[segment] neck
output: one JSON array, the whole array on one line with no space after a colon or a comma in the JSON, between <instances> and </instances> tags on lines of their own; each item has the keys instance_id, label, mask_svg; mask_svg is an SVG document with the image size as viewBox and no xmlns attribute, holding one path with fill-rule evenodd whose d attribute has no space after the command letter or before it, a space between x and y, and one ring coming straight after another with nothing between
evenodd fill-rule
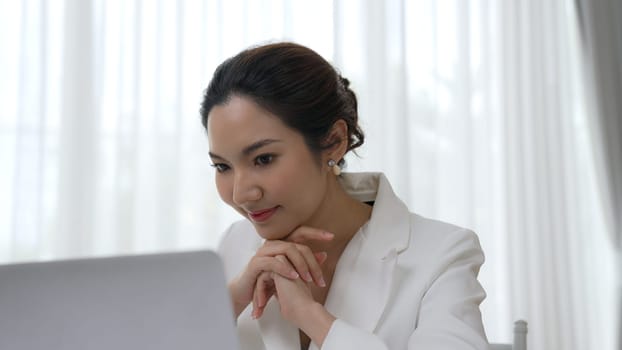
<instances>
[{"instance_id":1,"label":"neck","mask_svg":"<svg viewBox=\"0 0 622 350\"><path fill-rule=\"evenodd\" d=\"M336 262L347 245L352 238L369 219L371 215L372 207L353 198L346 192L335 178L330 180L330 187L320 209L306 225L312 227L323 229L335 235L333 240L329 242L308 242L308 246L315 252L324 251L328 254L328 262Z\"/></svg>"}]
</instances>

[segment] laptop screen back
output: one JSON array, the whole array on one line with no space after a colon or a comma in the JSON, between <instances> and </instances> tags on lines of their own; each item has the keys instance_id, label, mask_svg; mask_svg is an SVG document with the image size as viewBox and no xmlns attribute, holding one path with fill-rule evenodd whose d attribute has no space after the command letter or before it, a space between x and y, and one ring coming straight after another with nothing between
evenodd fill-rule
<instances>
[{"instance_id":1,"label":"laptop screen back","mask_svg":"<svg viewBox=\"0 0 622 350\"><path fill-rule=\"evenodd\" d=\"M238 345L230 301L227 291L221 262L215 253L207 251L191 252L19 264L0 266L0 349L24 350L51 349L65 350L180 349L237 349Z\"/></svg>"}]
</instances>

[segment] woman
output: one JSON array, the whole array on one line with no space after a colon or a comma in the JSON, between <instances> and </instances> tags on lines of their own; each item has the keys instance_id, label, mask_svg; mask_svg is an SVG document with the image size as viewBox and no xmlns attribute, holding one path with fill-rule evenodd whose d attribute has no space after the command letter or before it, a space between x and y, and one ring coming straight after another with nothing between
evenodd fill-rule
<instances>
[{"instance_id":1,"label":"woman","mask_svg":"<svg viewBox=\"0 0 622 350\"><path fill-rule=\"evenodd\" d=\"M228 278L242 349L486 349L487 345L479 308L485 294L476 277L484 258L476 235L470 231L412 214L393 192L385 176L379 173L341 173L345 154L363 144L364 136L358 125L357 102L347 80L340 76L328 62L308 48L292 43L276 43L246 50L227 60L218 67L205 93L201 111L202 122L208 133L211 160L216 171L216 184L220 197L246 219L235 223L227 230L220 247Z\"/></svg>"}]
</instances>

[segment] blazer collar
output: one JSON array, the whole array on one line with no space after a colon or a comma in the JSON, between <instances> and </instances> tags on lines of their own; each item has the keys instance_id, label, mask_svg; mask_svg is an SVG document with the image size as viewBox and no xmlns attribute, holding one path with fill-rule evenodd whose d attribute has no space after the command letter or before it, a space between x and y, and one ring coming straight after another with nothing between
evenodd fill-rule
<instances>
[{"instance_id":1,"label":"blazer collar","mask_svg":"<svg viewBox=\"0 0 622 350\"><path fill-rule=\"evenodd\" d=\"M395 282L393 278L398 255L408 247L410 236L410 214L406 206L394 193L386 177L379 173L348 173L343 176L342 183L351 195L363 201L375 201L370 220L352 240L340 258L325 306L334 316L343 320L356 327L372 333L384 310Z\"/></svg>"},{"instance_id":2,"label":"blazer collar","mask_svg":"<svg viewBox=\"0 0 622 350\"><path fill-rule=\"evenodd\" d=\"M398 255L408 247L410 236L410 215L406 206L394 193L386 177L380 173L342 173L341 182L347 192L355 198L365 202L374 201L374 206L370 219L352 239L344 251L337 265L331 288L327 297L325 306L330 313L354 326L370 332L374 330L384 310L394 283L393 274ZM266 349L296 349L300 347L298 330L281 317L278 302L272 298L264 310L264 314L258 321L260 330ZM311 344L310 349L317 350L317 346Z\"/></svg>"},{"instance_id":3,"label":"blazer collar","mask_svg":"<svg viewBox=\"0 0 622 350\"><path fill-rule=\"evenodd\" d=\"M368 248L367 252L376 258L384 258L394 254L399 254L408 247L410 236L410 214L407 207L395 194L385 175L381 173L342 173L341 183L345 190L353 197L364 202L374 201L374 206L371 217L363 234L368 244L364 245Z\"/></svg>"}]
</instances>

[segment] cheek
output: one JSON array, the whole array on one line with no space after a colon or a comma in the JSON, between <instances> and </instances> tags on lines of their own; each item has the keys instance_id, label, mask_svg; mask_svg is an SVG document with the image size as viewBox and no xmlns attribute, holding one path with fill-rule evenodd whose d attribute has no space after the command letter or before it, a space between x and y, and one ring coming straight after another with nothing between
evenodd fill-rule
<instances>
[{"instance_id":1,"label":"cheek","mask_svg":"<svg viewBox=\"0 0 622 350\"><path fill-rule=\"evenodd\" d=\"M221 175L216 174L215 181L216 187L220 197L223 201L229 205L232 205L232 186L231 181Z\"/></svg>"},{"instance_id":2,"label":"cheek","mask_svg":"<svg viewBox=\"0 0 622 350\"><path fill-rule=\"evenodd\" d=\"M294 196L300 192L301 186L305 180L304 178L306 174L300 172L299 164L290 160L287 162L282 163L272 171L271 176L267 177L264 183L270 190L271 193L281 198L286 198Z\"/></svg>"},{"instance_id":3,"label":"cheek","mask_svg":"<svg viewBox=\"0 0 622 350\"><path fill-rule=\"evenodd\" d=\"M277 191L279 196L283 198L287 198L300 210L306 211L314 208L308 208L316 202L318 197L322 197L325 190L320 172L310 160L300 162L295 162L287 166L279 175L278 180L275 179L273 188Z\"/></svg>"}]
</instances>

